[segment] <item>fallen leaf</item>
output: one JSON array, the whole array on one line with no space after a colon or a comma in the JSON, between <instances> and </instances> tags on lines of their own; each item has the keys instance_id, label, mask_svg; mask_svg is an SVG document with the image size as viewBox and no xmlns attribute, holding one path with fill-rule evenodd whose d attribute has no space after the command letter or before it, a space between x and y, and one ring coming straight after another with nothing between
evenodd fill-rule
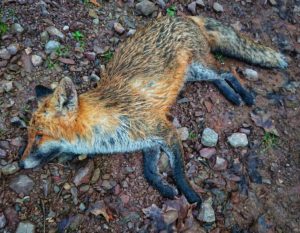
<instances>
[{"instance_id":1,"label":"fallen leaf","mask_svg":"<svg viewBox=\"0 0 300 233\"><path fill-rule=\"evenodd\" d=\"M251 118L257 126L262 128L267 132L271 133L277 136L279 136L279 134L273 123L273 122L270 118L271 114L263 110L259 109L254 109L250 114Z\"/></svg>"},{"instance_id":2,"label":"fallen leaf","mask_svg":"<svg viewBox=\"0 0 300 233\"><path fill-rule=\"evenodd\" d=\"M105 204L104 201L100 200L102 201L98 201L91 205L91 206L88 211L94 215L96 216L101 215L104 217L107 222L108 222L114 218L112 216L109 212L108 214L108 209Z\"/></svg>"}]
</instances>

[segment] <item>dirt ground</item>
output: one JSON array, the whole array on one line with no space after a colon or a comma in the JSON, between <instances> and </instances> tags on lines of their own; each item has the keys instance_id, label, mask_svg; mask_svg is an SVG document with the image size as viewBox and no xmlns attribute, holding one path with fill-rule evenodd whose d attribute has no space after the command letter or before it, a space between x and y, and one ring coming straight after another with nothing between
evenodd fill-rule
<instances>
[{"instance_id":1,"label":"dirt ground","mask_svg":"<svg viewBox=\"0 0 300 233\"><path fill-rule=\"evenodd\" d=\"M47 0L43 1L23 0L0 0L0 36L0 49L8 48L13 43L16 49L6 58L0 60L0 232L26 232L19 223L34 226L36 232L218 232L300 233L300 107L300 0L247 0L217 1L223 8L223 12L215 12L214 1L208 0L194 2L190 1L154 1L155 7L149 17L137 12L136 6L139 1L130 0L124 1L98 1L99 7L86 1ZM259 42L279 50L286 55L289 65L286 70L265 69L247 64L215 54L223 70L235 70L238 79L256 95L256 103L253 107L234 106L226 100L211 83L189 83L180 94L177 103L172 107L171 114L179 128L186 127L189 132L188 139L184 141L186 175L205 201L211 198L215 221L202 221L197 212L180 198L172 202L162 197L144 180L140 153L105 156L88 159L82 158L67 162L54 161L41 168L30 170L20 170L14 166L19 159L18 151L26 141L26 126L36 105L33 88L38 84L54 87L63 76L70 76L80 92L93 88L103 69L113 53L130 34L162 15L173 17L173 15L203 15L215 18ZM216 152L208 159L200 155L202 130L207 127L215 130L219 136ZM246 132L249 143L246 147L232 148L227 141L227 137L236 132ZM50 54L45 52L45 44L50 40L60 41L61 46ZM13 187L21 175L26 175L31 181L17 192ZM63 34L63 39L45 32L49 26L53 26ZM85 179L74 185L74 178L81 172L80 168L86 168ZM247 68L257 71L258 76L252 79L245 77L244 72ZM227 162L220 168L215 165L217 156ZM126 32L116 32L114 22L120 23ZM166 161L161 158L161 170L167 175ZM153 210L161 213L155 217Z\"/></svg>"}]
</instances>

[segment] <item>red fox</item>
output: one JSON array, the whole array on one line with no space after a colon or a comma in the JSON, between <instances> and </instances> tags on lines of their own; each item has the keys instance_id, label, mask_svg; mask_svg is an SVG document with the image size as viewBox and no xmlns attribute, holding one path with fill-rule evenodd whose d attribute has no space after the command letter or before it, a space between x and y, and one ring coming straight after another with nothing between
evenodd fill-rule
<instances>
[{"instance_id":1,"label":"red fox","mask_svg":"<svg viewBox=\"0 0 300 233\"><path fill-rule=\"evenodd\" d=\"M249 105L254 104L254 99L251 93L242 86L230 72L220 73L214 69L214 59L211 53L217 51L231 57L243 60L249 63L271 68L287 68L287 63L283 55L237 34L232 28L223 25L214 19L198 17L162 17L136 33L133 37L128 39L115 54L98 84L96 88L78 96L72 79L66 77L61 80L57 88L53 91L40 85L35 88L39 104L37 111L33 114L28 130L28 143L20 162L20 167L26 169L35 167L59 156L63 153L78 154L106 154L142 151L144 174L147 181L165 197L174 198L180 191L190 203L197 203L201 206L201 197L191 187L185 176L182 145L172 124L167 117L170 108L174 103L185 82L211 80L232 103L239 105L243 101ZM158 173L157 162L162 151L166 153L169 159L172 170L176 188L166 183Z\"/></svg>"}]
</instances>

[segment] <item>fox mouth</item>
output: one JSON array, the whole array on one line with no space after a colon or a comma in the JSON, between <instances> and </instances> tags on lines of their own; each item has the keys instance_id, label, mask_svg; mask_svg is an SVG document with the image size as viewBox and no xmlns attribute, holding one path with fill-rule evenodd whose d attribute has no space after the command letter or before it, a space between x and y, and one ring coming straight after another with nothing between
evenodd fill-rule
<instances>
[{"instance_id":1,"label":"fox mouth","mask_svg":"<svg viewBox=\"0 0 300 233\"><path fill-rule=\"evenodd\" d=\"M58 150L55 150L48 153L40 154L42 153L33 154L29 155L26 159L22 160L19 161L19 167L22 169L29 169L34 168L41 167L46 164L50 161L56 158L63 153Z\"/></svg>"}]
</instances>

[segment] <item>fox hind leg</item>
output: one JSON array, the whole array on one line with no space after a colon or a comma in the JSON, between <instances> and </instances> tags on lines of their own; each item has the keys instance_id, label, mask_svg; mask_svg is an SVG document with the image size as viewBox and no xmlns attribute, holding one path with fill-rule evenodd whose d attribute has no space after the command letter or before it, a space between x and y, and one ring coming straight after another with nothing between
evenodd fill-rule
<instances>
[{"instance_id":1,"label":"fox hind leg","mask_svg":"<svg viewBox=\"0 0 300 233\"><path fill-rule=\"evenodd\" d=\"M254 104L254 98L250 92L240 84L238 80L231 73L227 73L217 74L214 70L210 69L199 63L192 63L188 69L186 76L186 81L211 81L227 99L231 102L236 105L241 105L241 99L248 105L250 106Z\"/></svg>"},{"instance_id":2,"label":"fox hind leg","mask_svg":"<svg viewBox=\"0 0 300 233\"><path fill-rule=\"evenodd\" d=\"M178 193L176 189L173 187L167 184L160 175L158 171L158 163L160 155L160 147L159 146L155 147L147 148L143 149L143 159L144 175L146 179L153 187L159 191L161 195L167 198L173 199Z\"/></svg>"}]
</instances>

